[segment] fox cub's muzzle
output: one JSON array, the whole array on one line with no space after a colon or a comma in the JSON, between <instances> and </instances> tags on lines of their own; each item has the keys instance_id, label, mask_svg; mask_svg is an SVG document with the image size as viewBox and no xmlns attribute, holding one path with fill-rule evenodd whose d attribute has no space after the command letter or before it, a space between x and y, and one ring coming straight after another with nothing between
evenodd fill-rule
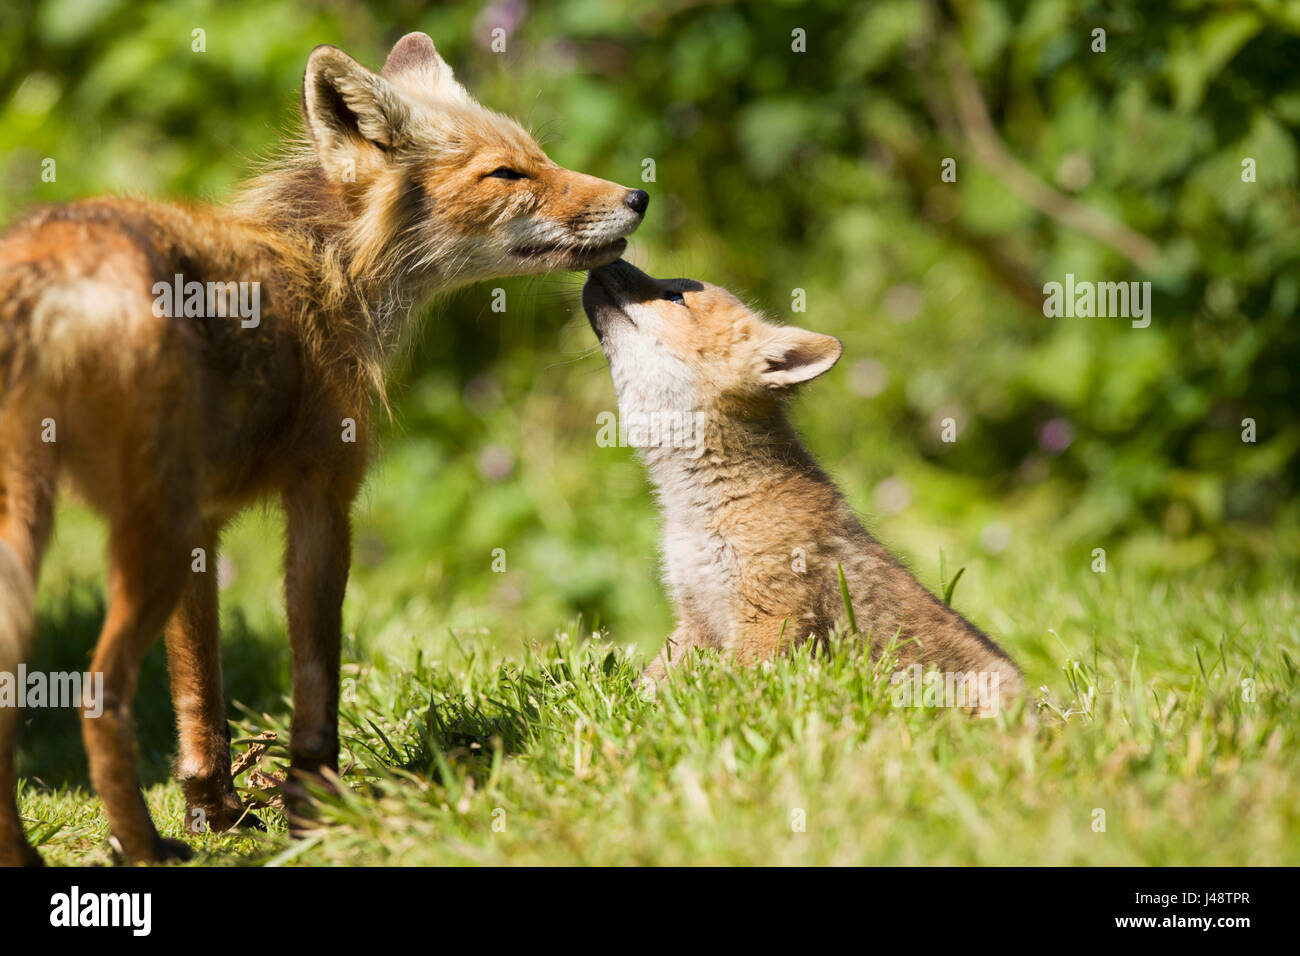
<instances>
[{"instance_id":1,"label":"fox cub's muzzle","mask_svg":"<svg viewBox=\"0 0 1300 956\"><path fill-rule=\"evenodd\" d=\"M591 270L583 290L582 302L590 323L597 336L601 338L611 319L621 319L635 323L627 313L629 307L645 304L685 291L698 291L704 288L702 283L692 280L675 279L665 280L652 277L624 260L620 259L609 264Z\"/></svg>"}]
</instances>

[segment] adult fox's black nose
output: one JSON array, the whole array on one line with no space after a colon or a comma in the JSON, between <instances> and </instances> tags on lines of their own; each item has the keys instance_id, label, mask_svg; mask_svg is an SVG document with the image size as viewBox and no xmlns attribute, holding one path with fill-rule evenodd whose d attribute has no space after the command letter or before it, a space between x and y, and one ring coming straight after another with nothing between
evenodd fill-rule
<instances>
[{"instance_id":1,"label":"adult fox's black nose","mask_svg":"<svg viewBox=\"0 0 1300 956\"><path fill-rule=\"evenodd\" d=\"M649 199L649 195L645 190L636 189L628 191L625 197L624 202L628 207L639 215L644 214L648 206Z\"/></svg>"}]
</instances>

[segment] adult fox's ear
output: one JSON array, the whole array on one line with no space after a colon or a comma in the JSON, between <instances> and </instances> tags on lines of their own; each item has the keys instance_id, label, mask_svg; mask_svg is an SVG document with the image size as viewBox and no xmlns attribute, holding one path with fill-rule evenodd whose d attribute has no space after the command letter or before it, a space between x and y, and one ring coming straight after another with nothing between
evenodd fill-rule
<instances>
[{"instance_id":1,"label":"adult fox's ear","mask_svg":"<svg viewBox=\"0 0 1300 956\"><path fill-rule=\"evenodd\" d=\"M424 33L414 32L405 35L395 44L388 56L382 71L383 77L413 93L438 93L460 95L465 92L455 80L452 69L437 52L432 40Z\"/></svg>"},{"instance_id":2,"label":"adult fox's ear","mask_svg":"<svg viewBox=\"0 0 1300 956\"><path fill-rule=\"evenodd\" d=\"M809 381L823 374L835 365L842 353L842 343L834 337L794 327L782 327L774 330L772 335L759 349L759 379L767 387L773 389L786 388Z\"/></svg>"},{"instance_id":3,"label":"adult fox's ear","mask_svg":"<svg viewBox=\"0 0 1300 956\"><path fill-rule=\"evenodd\" d=\"M346 174L350 159L353 171L361 150L371 146L385 153L400 145L410 118L408 105L400 92L387 80L366 68L339 49L323 44L314 49L308 60L304 81L302 109L306 125L322 161L330 171Z\"/></svg>"}]
</instances>

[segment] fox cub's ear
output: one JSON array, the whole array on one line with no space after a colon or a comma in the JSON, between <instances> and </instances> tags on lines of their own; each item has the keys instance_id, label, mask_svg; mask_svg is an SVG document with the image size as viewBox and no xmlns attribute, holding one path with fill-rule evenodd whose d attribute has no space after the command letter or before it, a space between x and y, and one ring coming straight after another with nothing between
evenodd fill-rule
<instances>
[{"instance_id":1,"label":"fox cub's ear","mask_svg":"<svg viewBox=\"0 0 1300 956\"><path fill-rule=\"evenodd\" d=\"M759 379L764 385L773 389L785 388L809 381L823 374L835 365L842 352L842 343L834 337L794 327L782 327L775 330L770 338L759 349L760 364Z\"/></svg>"},{"instance_id":2,"label":"fox cub's ear","mask_svg":"<svg viewBox=\"0 0 1300 956\"><path fill-rule=\"evenodd\" d=\"M332 171L346 171L350 159L354 169L358 150L369 145L386 152L400 145L410 118L408 106L403 96L388 80L369 70L337 48L325 45L316 48L309 57L305 74L302 109L307 128L326 168Z\"/></svg>"}]
</instances>

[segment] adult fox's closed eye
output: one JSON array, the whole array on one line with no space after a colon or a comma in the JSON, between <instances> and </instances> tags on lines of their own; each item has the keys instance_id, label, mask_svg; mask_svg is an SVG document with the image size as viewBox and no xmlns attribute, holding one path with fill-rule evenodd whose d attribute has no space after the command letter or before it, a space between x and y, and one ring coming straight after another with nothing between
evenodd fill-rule
<instances>
[{"instance_id":1,"label":"adult fox's closed eye","mask_svg":"<svg viewBox=\"0 0 1300 956\"><path fill-rule=\"evenodd\" d=\"M228 208L102 198L30 213L0 237L0 671L16 671L33 638L32 594L51 528L56 481L68 477L110 522L108 611L91 666L103 675L103 716L82 721L93 783L103 798L115 840L128 861L185 856L184 845L160 839L140 796L130 715L139 661L164 626L188 818L222 830L242 814L231 780L219 658L215 551L224 521L259 496L280 495L289 519L285 577L294 684L291 773L298 781L336 769L340 617L349 564L350 508L366 467L371 403L383 395L384 362L408 329L413 306L439 291L487 277L589 268L618 258L646 210L647 194L560 168L514 122L482 107L459 85L427 36L415 33L400 39L377 74L334 47L317 47L308 60L301 99L305 134ZM14 750L19 711L0 707L0 863L40 863L24 835L15 800ZM207 571L194 571L197 548Z\"/></svg>"}]
</instances>

